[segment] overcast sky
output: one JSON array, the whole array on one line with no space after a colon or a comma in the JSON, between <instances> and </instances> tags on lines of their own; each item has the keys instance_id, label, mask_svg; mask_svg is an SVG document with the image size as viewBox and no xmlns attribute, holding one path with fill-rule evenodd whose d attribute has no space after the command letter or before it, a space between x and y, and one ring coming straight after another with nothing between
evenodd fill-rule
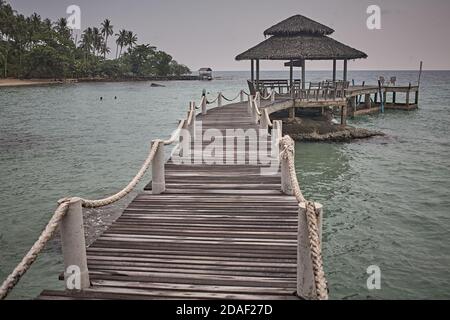
<instances>
[{"instance_id":1,"label":"overcast sky","mask_svg":"<svg viewBox=\"0 0 450 320\"><path fill-rule=\"evenodd\" d=\"M238 62L234 60L235 56L264 40L263 31L282 20L296 14L301 14L327 25L336 30L332 36L337 40L367 53L370 57L365 60L358 60L349 64L349 69L370 70L380 70L393 69L402 70L417 69L421 59L426 69L450 70L450 0L444 0L312 0L135 0L10 0L11 5L20 12L29 15L36 12L44 18L48 17L53 20L66 16L66 8L73 4L80 6L82 13L82 28L99 25L104 18L111 18L115 31L124 28L138 33L139 43L149 43L169 53L178 61L187 65L194 70L204 66L209 66L216 70L249 70L249 62ZM370 30L366 27L367 7L373 4L380 5L382 12L382 30ZM283 68L281 63L262 61L261 70L279 70ZM331 62L310 62L309 69L331 69ZM111 40L110 45L115 53L115 40Z\"/></svg>"}]
</instances>

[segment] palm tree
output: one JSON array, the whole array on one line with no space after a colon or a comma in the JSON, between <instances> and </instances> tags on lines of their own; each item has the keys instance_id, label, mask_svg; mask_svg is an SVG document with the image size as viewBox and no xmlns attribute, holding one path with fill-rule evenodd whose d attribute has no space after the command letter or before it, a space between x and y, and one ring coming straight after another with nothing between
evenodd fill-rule
<instances>
[{"instance_id":1,"label":"palm tree","mask_svg":"<svg viewBox=\"0 0 450 320\"><path fill-rule=\"evenodd\" d=\"M116 59L121 56L123 47L126 45L127 33L129 33L125 30L124 29L120 30L118 34L115 35L118 37L116 40L117 47L116 52ZM117 54L119 50L118 49L120 46L120 52L118 56Z\"/></svg>"},{"instance_id":2,"label":"palm tree","mask_svg":"<svg viewBox=\"0 0 450 320\"><path fill-rule=\"evenodd\" d=\"M111 22L109 19L105 19L102 24L102 26L101 31L105 40L104 43L104 47L102 51L103 51L104 55L104 59L106 59L106 53L110 51L109 50L107 47L108 40L109 36L110 36L114 34L113 29L113 25L112 27Z\"/></svg>"},{"instance_id":3,"label":"palm tree","mask_svg":"<svg viewBox=\"0 0 450 320\"><path fill-rule=\"evenodd\" d=\"M90 54L93 47L93 31L90 27L85 30L84 30L82 36L81 34L80 48L84 50L85 54L84 57L85 63L86 65L88 53L89 54Z\"/></svg>"},{"instance_id":4,"label":"palm tree","mask_svg":"<svg viewBox=\"0 0 450 320\"><path fill-rule=\"evenodd\" d=\"M137 35L132 32L133 31L128 31L126 35L126 40L125 44L129 46L129 49L132 49L134 44L136 44L138 40Z\"/></svg>"},{"instance_id":5,"label":"palm tree","mask_svg":"<svg viewBox=\"0 0 450 320\"><path fill-rule=\"evenodd\" d=\"M68 27L68 23L66 18L59 18L55 24L55 31L59 34L65 39L70 39L71 35L71 31Z\"/></svg>"},{"instance_id":6,"label":"palm tree","mask_svg":"<svg viewBox=\"0 0 450 320\"><path fill-rule=\"evenodd\" d=\"M103 37L100 31L97 27L94 27L93 30L93 42L94 54L97 56L103 46Z\"/></svg>"}]
</instances>

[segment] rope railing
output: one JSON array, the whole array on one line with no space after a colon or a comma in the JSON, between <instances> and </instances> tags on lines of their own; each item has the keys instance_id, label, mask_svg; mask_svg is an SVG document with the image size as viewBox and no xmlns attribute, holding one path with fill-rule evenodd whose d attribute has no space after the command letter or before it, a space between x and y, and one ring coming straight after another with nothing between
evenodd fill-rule
<instances>
[{"instance_id":1,"label":"rope railing","mask_svg":"<svg viewBox=\"0 0 450 320\"><path fill-rule=\"evenodd\" d=\"M230 102L232 102L238 99L239 97L240 99L241 93L240 91L237 96L235 98L231 99L226 98L222 93L222 98L227 101Z\"/></svg>"},{"instance_id":2,"label":"rope railing","mask_svg":"<svg viewBox=\"0 0 450 320\"><path fill-rule=\"evenodd\" d=\"M207 98L207 104L213 104L218 101L221 96L221 93L219 93L217 97L212 101L209 101Z\"/></svg>"},{"instance_id":3,"label":"rope railing","mask_svg":"<svg viewBox=\"0 0 450 320\"><path fill-rule=\"evenodd\" d=\"M180 120L177 128L168 140L154 140L147 157L136 175L125 188L113 195L99 200L93 200L77 198L65 198L60 200L52 217L36 242L0 287L0 300L5 299L36 260L48 242L54 235L56 231L66 219L74 214L73 203L80 203L79 215L83 216L80 208L98 208L110 205L124 198L134 190L151 166L153 170L153 182L159 186L153 186L153 193L158 194L165 191L164 166L164 146L171 145L179 140L183 129L195 126L195 104L191 102L186 119ZM294 195L298 202L306 204L306 214L315 287L318 299L328 299L327 283L323 269L322 255L317 214L315 204L306 200L301 191L296 174L294 160L294 142L290 137L286 137L281 140L281 150L280 157L288 162L289 174ZM253 108L258 121L262 117L269 128L274 126L266 109L259 111L260 96L259 91L255 97L249 96L249 107ZM203 95L200 106L206 109L207 98ZM84 244L80 249L78 243L71 243L79 250L84 250L84 256L86 256ZM281 131L279 121L275 121L279 130L278 134L281 138ZM84 230L81 230L82 238L80 239L84 242ZM82 216L81 222L77 227L83 229ZM221 98L223 94L219 93L216 101ZM241 91L239 95L244 95L245 91ZM64 240L63 247L64 253Z\"/></svg>"},{"instance_id":4,"label":"rope railing","mask_svg":"<svg viewBox=\"0 0 450 320\"><path fill-rule=\"evenodd\" d=\"M319 225L315 203L306 200L300 188L295 167L294 156L294 142L291 137L285 136L281 141L280 145L281 149L280 155L281 159L287 161L291 186L294 195L299 204L305 204L306 208L306 216L309 242L314 279L316 295L319 300L324 300L328 299L328 288L323 266L321 242L319 234Z\"/></svg>"},{"instance_id":5,"label":"rope railing","mask_svg":"<svg viewBox=\"0 0 450 320\"><path fill-rule=\"evenodd\" d=\"M26 273L42 251L47 243L54 235L60 225L62 220L68 212L69 204L73 198L67 197L58 201L58 206L52 217L38 239L29 251L2 284L0 288L0 300L5 299L11 291L17 284L25 273ZM124 189L113 195L99 200L92 200L76 198L81 200L82 207L87 208L98 208L107 206L115 203L124 198L135 189L150 167L159 149L166 145L170 145L176 142L179 138L182 130L186 124L191 125L196 110L191 105L189 109L189 114L187 120L180 120L179 125L169 140L154 140L148 155L141 168L137 174Z\"/></svg>"}]
</instances>

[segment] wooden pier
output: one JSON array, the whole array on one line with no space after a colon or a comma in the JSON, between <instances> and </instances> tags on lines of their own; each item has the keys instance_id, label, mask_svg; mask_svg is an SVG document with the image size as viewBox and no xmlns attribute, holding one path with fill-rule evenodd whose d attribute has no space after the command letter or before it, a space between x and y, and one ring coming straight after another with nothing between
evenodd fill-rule
<instances>
[{"instance_id":1,"label":"wooden pier","mask_svg":"<svg viewBox=\"0 0 450 320\"><path fill-rule=\"evenodd\" d=\"M60 201L58 208L38 241L0 288L0 299L5 298L36 258L59 226L61 232L65 271L60 276L67 290L44 290L37 298L46 300L77 299L271 299L327 298L328 294L322 266L321 253L322 205L305 201L301 193L295 172L293 141L288 137L282 138L281 121L271 122L261 110L269 101L262 101L259 94L244 101L244 92L238 95L240 102L222 106L224 98L221 93L216 100L219 107L207 110L207 100L205 96L199 106L201 114L196 116L195 104L191 104L186 120L182 120L171 138L167 141L155 140L148 157L138 174L127 187L115 195L101 200L88 200L77 198L65 198ZM85 247L82 208L96 208L109 205L121 199L134 188L151 165L153 175L152 181L128 206L120 217L89 248ZM183 130L193 134L187 144L195 145L201 138L200 150L202 154L211 142L201 139L210 129L225 139L230 138L229 129L256 133L245 137L245 149L226 146L223 155L211 163L211 159L203 154L200 162L177 163L176 155L186 156L182 150ZM164 159L164 146L176 145L168 160ZM267 158L276 162L275 171L270 174L262 173L273 163L267 163Z\"/></svg>"}]
</instances>

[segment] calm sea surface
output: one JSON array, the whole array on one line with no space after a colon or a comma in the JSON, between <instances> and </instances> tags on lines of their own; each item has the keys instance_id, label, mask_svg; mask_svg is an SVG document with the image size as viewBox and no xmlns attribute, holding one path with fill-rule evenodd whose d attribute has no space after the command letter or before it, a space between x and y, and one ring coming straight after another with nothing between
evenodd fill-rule
<instances>
[{"instance_id":1,"label":"calm sea surface","mask_svg":"<svg viewBox=\"0 0 450 320\"><path fill-rule=\"evenodd\" d=\"M415 299L426 298L450 298L450 160L450 72L425 72L422 79L420 109L412 112L387 111L384 115L364 116L350 122L355 126L384 131L387 137L345 144L296 144L296 164L302 187L308 198L321 202L325 208L324 233L324 261L333 299L399 298ZM190 100L198 101L203 87L212 94L221 91L232 99L245 84L247 73L216 73L221 79L210 82L170 82L163 88L151 88L149 83L118 83L82 84L20 88L0 88L0 282L13 269L37 238L53 213L58 199L66 196L101 197L120 190L136 173L146 156L152 139L168 137L177 124L177 120L184 117ZM54 240L12 293L12 298L33 298L44 288L62 288L56 276L63 270L60 246ZM378 75L396 75L400 83L417 82L417 72L354 72L349 75L359 83L365 80L374 84ZM372 265L380 266L382 274L382 290L368 291L366 269ZM331 78L328 73L312 72L307 75L309 80ZM266 72L261 77L287 77L288 73ZM105 214L122 209L125 204L121 203L105 210ZM103 211L95 211L101 217Z\"/></svg>"}]
</instances>

